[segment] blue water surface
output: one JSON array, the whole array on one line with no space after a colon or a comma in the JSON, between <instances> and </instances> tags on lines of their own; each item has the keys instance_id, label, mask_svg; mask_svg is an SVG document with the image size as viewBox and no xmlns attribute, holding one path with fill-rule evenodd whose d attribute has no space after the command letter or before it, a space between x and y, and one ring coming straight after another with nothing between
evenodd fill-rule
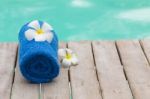
<instances>
[{"instance_id":1,"label":"blue water surface","mask_svg":"<svg viewBox=\"0 0 150 99\"><path fill-rule=\"evenodd\" d=\"M109 40L128 39L134 39L149 38L150 36L150 4L149 0L1 0L0 3L0 41L17 41L18 39L18 33L21 26L27 22L37 19L39 20L46 21L52 25L57 33L60 40L66 41L70 41L75 40L75 41L84 40L90 40L105 39Z\"/></svg>"}]
</instances>

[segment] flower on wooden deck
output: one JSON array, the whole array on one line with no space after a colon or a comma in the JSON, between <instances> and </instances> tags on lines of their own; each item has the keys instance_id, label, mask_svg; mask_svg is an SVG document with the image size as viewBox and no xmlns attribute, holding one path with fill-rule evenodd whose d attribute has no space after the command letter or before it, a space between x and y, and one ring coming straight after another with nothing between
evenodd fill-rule
<instances>
[{"instance_id":1,"label":"flower on wooden deck","mask_svg":"<svg viewBox=\"0 0 150 99\"><path fill-rule=\"evenodd\" d=\"M28 24L29 29L26 31L25 32L25 37L28 38L26 39L30 41L34 39L36 41L48 41L50 43L52 41L53 37L52 29L53 31L52 25L51 27L48 23L44 22L41 22L41 23L37 20L33 21Z\"/></svg>"},{"instance_id":2,"label":"flower on wooden deck","mask_svg":"<svg viewBox=\"0 0 150 99\"><path fill-rule=\"evenodd\" d=\"M66 48L64 49L59 49L58 53L61 65L66 68L72 66L76 66L78 63L77 55L70 49Z\"/></svg>"}]
</instances>

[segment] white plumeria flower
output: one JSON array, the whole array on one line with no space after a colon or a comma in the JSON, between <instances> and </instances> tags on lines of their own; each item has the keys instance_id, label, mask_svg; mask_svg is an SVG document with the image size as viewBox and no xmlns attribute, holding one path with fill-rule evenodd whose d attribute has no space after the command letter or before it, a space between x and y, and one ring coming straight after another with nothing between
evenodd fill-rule
<instances>
[{"instance_id":1,"label":"white plumeria flower","mask_svg":"<svg viewBox=\"0 0 150 99\"><path fill-rule=\"evenodd\" d=\"M78 64L78 60L76 54L71 50L66 48L64 49L59 49L58 53L61 65L66 68L71 66L72 64L74 66Z\"/></svg>"},{"instance_id":2,"label":"white plumeria flower","mask_svg":"<svg viewBox=\"0 0 150 99\"><path fill-rule=\"evenodd\" d=\"M31 22L28 24L28 28L29 27L32 29L27 29L29 30L25 31L25 37L28 38L26 39L30 41L31 40L35 39L35 41L48 41L50 43L52 41L53 37L53 33L51 32L53 29L48 23L44 22L43 23L41 27L40 24L38 20L36 20Z\"/></svg>"}]
</instances>

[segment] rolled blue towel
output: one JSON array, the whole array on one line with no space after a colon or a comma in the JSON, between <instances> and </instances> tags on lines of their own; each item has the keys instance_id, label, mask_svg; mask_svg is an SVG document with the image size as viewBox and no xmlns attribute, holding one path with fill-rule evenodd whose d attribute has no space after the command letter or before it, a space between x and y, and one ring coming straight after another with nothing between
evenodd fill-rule
<instances>
[{"instance_id":1,"label":"rolled blue towel","mask_svg":"<svg viewBox=\"0 0 150 99\"><path fill-rule=\"evenodd\" d=\"M48 23L40 21L35 20L24 25L21 29L19 33L19 64L20 70L23 76L28 80L33 83L45 83L50 81L59 75L59 69L60 68L58 60L58 39L56 34L53 29Z\"/></svg>"}]
</instances>

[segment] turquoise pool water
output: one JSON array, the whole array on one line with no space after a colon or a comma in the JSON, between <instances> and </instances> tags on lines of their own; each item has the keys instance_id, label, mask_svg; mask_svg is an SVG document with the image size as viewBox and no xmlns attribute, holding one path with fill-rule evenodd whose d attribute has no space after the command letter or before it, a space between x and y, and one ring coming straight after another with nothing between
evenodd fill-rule
<instances>
[{"instance_id":1,"label":"turquoise pool water","mask_svg":"<svg viewBox=\"0 0 150 99\"><path fill-rule=\"evenodd\" d=\"M36 19L46 21L51 24L52 24L54 28L58 34L60 40L68 41L69 40L85 40L108 39L126 39L149 38L150 36L150 4L149 0L1 0L0 3L0 41L17 41L17 38L18 32L22 25L27 22Z\"/></svg>"}]
</instances>

